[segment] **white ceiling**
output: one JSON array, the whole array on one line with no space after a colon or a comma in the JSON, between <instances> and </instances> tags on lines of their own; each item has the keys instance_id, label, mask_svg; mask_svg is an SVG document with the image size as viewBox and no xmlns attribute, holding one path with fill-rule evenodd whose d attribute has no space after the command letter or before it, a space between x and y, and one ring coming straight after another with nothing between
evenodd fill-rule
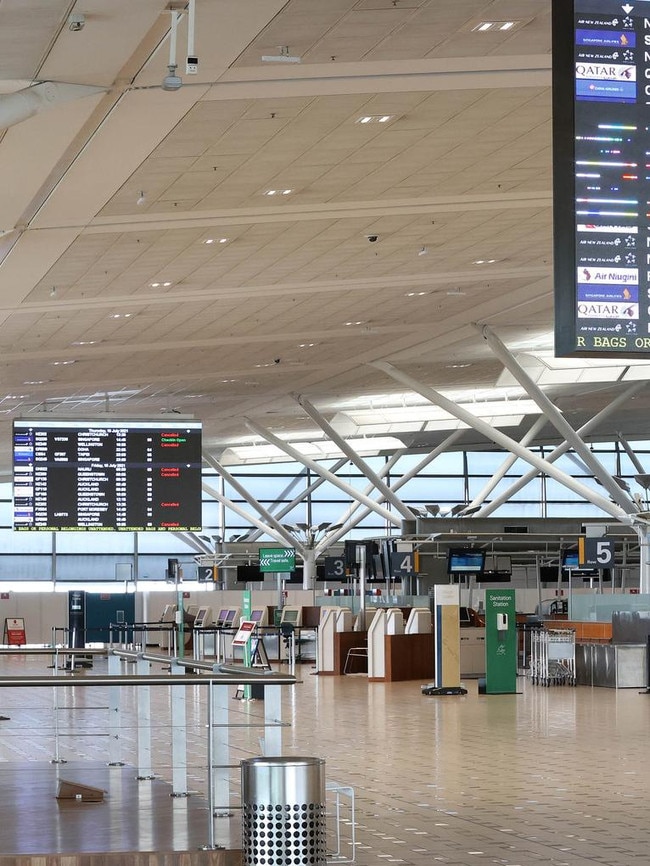
<instances>
[{"instance_id":1,"label":"white ceiling","mask_svg":"<svg viewBox=\"0 0 650 866\"><path fill-rule=\"evenodd\" d=\"M0 133L0 366L0 470L8 469L11 418L47 410L72 416L92 411L147 415L173 409L204 420L206 447L217 453L252 439L246 417L282 435L314 432L315 426L291 395L302 393L331 420L353 404L358 411L403 402L405 388L369 363L385 359L428 385L447 390L494 388L504 371L472 324L486 323L517 353L552 347L551 223L550 1L534 0L195 0L199 75L185 76L180 92L164 92L160 86L168 62L169 0L0 0L0 93L47 80L104 87L105 93L61 104ZM579 424L613 398L618 387L597 374L574 386L566 375L554 392L569 418ZM601 432L642 432L648 400L641 395ZM402 425L400 441L425 447L445 435L414 422L410 432ZM510 31L478 33L471 26L486 20L522 22ZM263 63L260 57L289 51L302 63ZM66 21L73 10L86 16L85 29L71 33ZM387 123L356 123L364 115L392 116ZM179 33L179 57L184 68L185 15ZM461 443L481 440L467 432ZM269 189L293 192L268 196Z\"/></svg>"}]
</instances>

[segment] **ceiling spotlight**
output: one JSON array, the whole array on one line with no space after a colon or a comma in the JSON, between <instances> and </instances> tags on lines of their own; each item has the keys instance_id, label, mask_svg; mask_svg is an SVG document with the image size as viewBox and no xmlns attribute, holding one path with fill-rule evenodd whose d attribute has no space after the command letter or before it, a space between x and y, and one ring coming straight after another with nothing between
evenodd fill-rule
<instances>
[{"instance_id":1,"label":"ceiling spotlight","mask_svg":"<svg viewBox=\"0 0 650 866\"><path fill-rule=\"evenodd\" d=\"M172 92L180 89L182 85L182 79L176 74L177 64L170 64L168 67L168 74L163 79L161 86L164 91Z\"/></svg>"},{"instance_id":2,"label":"ceiling spotlight","mask_svg":"<svg viewBox=\"0 0 650 866\"><path fill-rule=\"evenodd\" d=\"M418 252L418 256L423 256L428 254L428 249L425 247L427 246L422 246L420 250Z\"/></svg>"},{"instance_id":3,"label":"ceiling spotlight","mask_svg":"<svg viewBox=\"0 0 650 866\"><path fill-rule=\"evenodd\" d=\"M56 286L52 286L50 290L49 294L51 298L55 298L57 295L57 291Z\"/></svg>"},{"instance_id":4,"label":"ceiling spotlight","mask_svg":"<svg viewBox=\"0 0 650 866\"><path fill-rule=\"evenodd\" d=\"M145 192L144 191L140 191L139 196L136 201L136 205L140 206L144 204L146 200Z\"/></svg>"}]
</instances>

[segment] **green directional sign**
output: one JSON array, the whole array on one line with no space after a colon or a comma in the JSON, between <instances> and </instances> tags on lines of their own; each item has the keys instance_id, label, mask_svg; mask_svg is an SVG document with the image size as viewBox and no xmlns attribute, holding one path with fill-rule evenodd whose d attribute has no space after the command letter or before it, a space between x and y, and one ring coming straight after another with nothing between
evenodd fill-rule
<instances>
[{"instance_id":1,"label":"green directional sign","mask_svg":"<svg viewBox=\"0 0 650 866\"><path fill-rule=\"evenodd\" d=\"M287 573L295 570L295 548L260 548L259 552L260 562L260 571L263 573Z\"/></svg>"}]
</instances>

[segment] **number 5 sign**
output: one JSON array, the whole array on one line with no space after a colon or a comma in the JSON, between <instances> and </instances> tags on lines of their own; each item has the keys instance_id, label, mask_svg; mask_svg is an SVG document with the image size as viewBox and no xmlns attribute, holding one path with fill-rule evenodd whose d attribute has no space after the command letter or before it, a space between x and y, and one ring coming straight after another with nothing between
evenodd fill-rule
<instances>
[{"instance_id":1,"label":"number 5 sign","mask_svg":"<svg viewBox=\"0 0 650 866\"><path fill-rule=\"evenodd\" d=\"M603 569L613 567L614 561L615 544L614 539L607 538L585 537L580 537L578 543L579 565L594 568Z\"/></svg>"}]
</instances>

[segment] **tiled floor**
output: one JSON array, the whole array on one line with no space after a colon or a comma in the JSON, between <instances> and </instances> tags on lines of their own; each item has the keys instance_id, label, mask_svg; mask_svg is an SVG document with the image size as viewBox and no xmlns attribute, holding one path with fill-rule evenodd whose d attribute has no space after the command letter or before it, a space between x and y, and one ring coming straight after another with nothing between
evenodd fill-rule
<instances>
[{"instance_id":1,"label":"tiled floor","mask_svg":"<svg viewBox=\"0 0 650 866\"><path fill-rule=\"evenodd\" d=\"M467 697L422 697L419 683L369 684L364 676L317 677L306 664L299 672L303 682L286 690L283 713L292 726L284 731L284 754L325 757L328 779L354 786L357 797L357 862L362 866L381 863L526 866L538 864L628 866L650 862L650 773L647 768L650 745L650 696L629 690L534 686L522 678L518 683L522 693L514 696L478 696L475 682L469 681ZM4 691L0 696L0 710L12 718L0 724L0 759L20 762L27 784L30 762L48 761L52 756L52 695L49 689ZM64 738L61 748L71 760L106 761L106 695L100 690L64 690L72 707L62 725L79 736ZM191 786L205 792L205 714L200 691L188 686L192 751ZM159 724L155 731L156 771L170 777L166 690L155 691ZM233 763L259 753L259 729L242 727L231 730ZM3 673L44 672L44 660L15 657L1 659ZM232 702L232 712L237 723L260 717L261 704ZM132 727L123 733L127 759L136 737ZM232 771L233 803L238 798L238 772Z\"/></svg>"}]
</instances>

